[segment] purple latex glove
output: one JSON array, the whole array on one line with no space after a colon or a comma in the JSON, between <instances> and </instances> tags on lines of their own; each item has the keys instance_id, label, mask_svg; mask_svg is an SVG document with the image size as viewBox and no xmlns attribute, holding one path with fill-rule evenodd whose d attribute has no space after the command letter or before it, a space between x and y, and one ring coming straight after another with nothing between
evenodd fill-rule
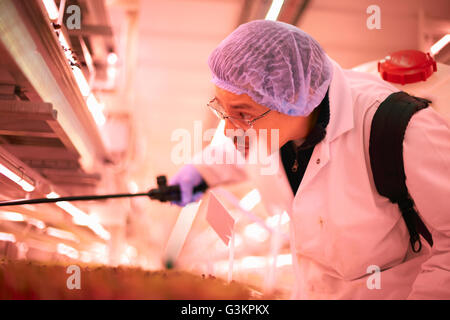
<instances>
[{"instance_id":1,"label":"purple latex glove","mask_svg":"<svg viewBox=\"0 0 450 320\"><path fill-rule=\"evenodd\" d=\"M199 171L193 165L189 164L181 168L169 181L169 185L173 185L177 184L180 186L181 196L181 201L172 201L173 204L180 206L184 206L192 202L196 202L200 199L204 192L197 192L193 195L193 188L202 183L203 179Z\"/></svg>"}]
</instances>

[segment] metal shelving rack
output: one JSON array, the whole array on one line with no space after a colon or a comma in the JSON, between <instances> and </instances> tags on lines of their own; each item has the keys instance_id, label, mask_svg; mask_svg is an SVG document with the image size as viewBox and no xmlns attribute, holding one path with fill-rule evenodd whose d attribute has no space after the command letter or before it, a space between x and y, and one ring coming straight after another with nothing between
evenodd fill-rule
<instances>
[{"instance_id":1,"label":"metal shelving rack","mask_svg":"<svg viewBox=\"0 0 450 320\"><path fill-rule=\"evenodd\" d=\"M102 176L102 170L106 164L110 163L110 157L101 137L98 127L87 104L87 95L81 91L73 71L77 67L71 64L58 36L62 33L71 48L80 48L80 42L70 43L74 40L83 42L82 36L73 35L63 25L59 26L49 19L42 0L0 0L0 170L0 199L5 200L32 197L42 197L53 191L61 195L71 194L75 189L93 193ZM108 239L94 232L94 228L76 222L70 214L54 205L39 205L34 208L12 207L12 211L25 219L0 219L0 232L16 234L17 242L24 241L28 238L34 241L43 241L55 246L60 243L64 243L80 251L86 250L91 243L105 244ZM68 232L74 235L77 241L56 237L45 231L49 228L60 230L60 235ZM79 63L78 67L87 80L93 75L85 63ZM35 228L29 221L43 221L44 229ZM79 62L85 62L86 59L78 49L76 53ZM8 217L8 213L3 212L3 216Z\"/></svg>"}]
</instances>

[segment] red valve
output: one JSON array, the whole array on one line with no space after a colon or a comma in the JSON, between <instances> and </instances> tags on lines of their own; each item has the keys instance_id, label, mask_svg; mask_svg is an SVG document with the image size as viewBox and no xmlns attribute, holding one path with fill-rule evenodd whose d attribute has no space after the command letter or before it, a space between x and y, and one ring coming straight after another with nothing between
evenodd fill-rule
<instances>
[{"instance_id":1,"label":"red valve","mask_svg":"<svg viewBox=\"0 0 450 320\"><path fill-rule=\"evenodd\" d=\"M436 61L430 56L430 54L415 50L404 50L395 52L378 62L378 70L384 80L395 83L399 83L403 85L409 83L413 83L421 81L426 81L437 69Z\"/></svg>"}]
</instances>

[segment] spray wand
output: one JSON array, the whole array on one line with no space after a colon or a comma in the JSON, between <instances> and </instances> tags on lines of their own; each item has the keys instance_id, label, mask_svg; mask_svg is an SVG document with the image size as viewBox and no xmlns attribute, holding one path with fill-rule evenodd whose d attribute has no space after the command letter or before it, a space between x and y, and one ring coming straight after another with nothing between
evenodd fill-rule
<instances>
[{"instance_id":1,"label":"spray wand","mask_svg":"<svg viewBox=\"0 0 450 320\"><path fill-rule=\"evenodd\" d=\"M150 190L150 191L142 193L124 193L118 194L96 195L75 196L71 196L52 198L43 198L19 200L13 200L0 202L0 207L9 206L31 204L53 203L61 201L78 201L99 200L115 198L122 198L146 196L153 200L158 200L162 202L173 201L181 201L181 194L179 185L167 185L167 177L163 175L157 177L157 183L158 187ZM204 191L208 188L207 183L203 182L194 188L193 193Z\"/></svg>"}]
</instances>

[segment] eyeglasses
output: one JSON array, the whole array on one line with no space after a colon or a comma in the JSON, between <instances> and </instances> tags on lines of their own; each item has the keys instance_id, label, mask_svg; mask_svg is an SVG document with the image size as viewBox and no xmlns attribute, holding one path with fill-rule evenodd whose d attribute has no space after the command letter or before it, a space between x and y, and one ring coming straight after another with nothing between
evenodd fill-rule
<instances>
[{"instance_id":1,"label":"eyeglasses","mask_svg":"<svg viewBox=\"0 0 450 320\"><path fill-rule=\"evenodd\" d=\"M268 114L271 110L266 111L260 115L252 119L245 119L241 117L236 117L228 115L223 111L223 108L217 100L216 98L213 98L207 105L210 109L219 119L224 120L229 120L236 127L241 129L246 130L250 128L253 128L254 123Z\"/></svg>"}]
</instances>

